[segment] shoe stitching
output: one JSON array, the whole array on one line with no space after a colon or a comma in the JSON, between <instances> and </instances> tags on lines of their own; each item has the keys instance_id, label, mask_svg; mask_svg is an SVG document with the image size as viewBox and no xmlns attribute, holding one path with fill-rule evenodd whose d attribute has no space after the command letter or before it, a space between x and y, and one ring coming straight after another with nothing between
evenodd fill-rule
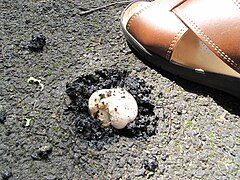
<instances>
[{"instance_id":1,"label":"shoe stitching","mask_svg":"<svg viewBox=\"0 0 240 180\"><path fill-rule=\"evenodd\" d=\"M154 2L150 3L150 4L146 6L142 9L134 14L129 20L127 24L127 28L126 26L127 30L129 30L132 23L139 15L149 8L156 4L156 2Z\"/></svg>"},{"instance_id":2,"label":"shoe stitching","mask_svg":"<svg viewBox=\"0 0 240 180\"><path fill-rule=\"evenodd\" d=\"M170 45L166 54L166 59L169 60L170 60L170 57L173 52L173 50L178 40L185 31L185 30L188 28L184 26L175 36L172 41Z\"/></svg>"},{"instance_id":3,"label":"shoe stitching","mask_svg":"<svg viewBox=\"0 0 240 180\"><path fill-rule=\"evenodd\" d=\"M236 69L240 70L240 66L236 63L226 54L208 37L192 20L185 14L183 13L181 13L186 20L191 24L192 24L194 29L196 30L197 34L199 34L210 46L211 44L211 46L217 53L218 54L226 61L230 63L232 66L236 67Z\"/></svg>"}]
</instances>

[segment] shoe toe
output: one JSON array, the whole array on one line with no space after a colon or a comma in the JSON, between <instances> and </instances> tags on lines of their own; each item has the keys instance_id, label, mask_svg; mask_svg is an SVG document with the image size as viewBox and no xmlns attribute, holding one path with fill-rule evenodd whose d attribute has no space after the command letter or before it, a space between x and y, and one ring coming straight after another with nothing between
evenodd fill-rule
<instances>
[{"instance_id":1,"label":"shoe toe","mask_svg":"<svg viewBox=\"0 0 240 180\"><path fill-rule=\"evenodd\" d=\"M122 21L124 27L126 27L129 20L133 15L137 13L149 4L149 2L143 1L137 1L131 4L125 9Z\"/></svg>"}]
</instances>

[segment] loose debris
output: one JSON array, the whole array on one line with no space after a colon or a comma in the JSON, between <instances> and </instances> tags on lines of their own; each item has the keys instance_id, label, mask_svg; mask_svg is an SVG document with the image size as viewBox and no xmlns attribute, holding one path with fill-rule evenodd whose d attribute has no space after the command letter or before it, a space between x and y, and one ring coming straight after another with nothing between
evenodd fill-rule
<instances>
[{"instance_id":1,"label":"loose debris","mask_svg":"<svg viewBox=\"0 0 240 180\"><path fill-rule=\"evenodd\" d=\"M109 69L110 70L105 69L101 71L99 70L92 74L80 76L77 80L73 82L66 85L66 94L71 98L71 103L69 106L69 110L75 111L75 116L74 121L76 126L77 134L82 138L86 140L90 144L100 150L104 145L104 144L113 143L118 141L119 136L125 136L131 138L141 139L145 139L151 136L156 134L157 130L158 117L154 114L154 105L150 101L150 95L152 87L147 85L144 80L129 74L129 72L125 71L121 72L121 71ZM120 130L110 127L102 128L100 121L91 117L88 112L88 100L92 93L98 90L103 89L115 88L117 87L124 88L130 93L131 93L136 100L138 105L138 115L134 121L129 124L124 128Z\"/></svg>"},{"instance_id":2,"label":"loose debris","mask_svg":"<svg viewBox=\"0 0 240 180\"><path fill-rule=\"evenodd\" d=\"M112 6L119 4L125 4L130 2L132 1L122 1L120 2L116 2L105 5L100 7L94 8L88 10L84 8L85 12L84 10L81 14L80 12L80 16L87 15L92 13L106 8ZM81 9L83 9L82 7Z\"/></svg>"},{"instance_id":3,"label":"loose debris","mask_svg":"<svg viewBox=\"0 0 240 180\"><path fill-rule=\"evenodd\" d=\"M46 45L46 38L43 34L42 32L36 32L32 35L32 39L31 39L28 44L28 48L32 51L42 51L44 46Z\"/></svg>"},{"instance_id":4,"label":"loose debris","mask_svg":"<svg viewBox=\"0 0 240 180\"><path fill-rule=\"evenodd\" d=\"M51 154L52 150L52 146L50 145L47 145L43 146L40 148L35 152L31 155L32 159L35 160L45 160L49 159L49 155Z\"/></svg>"},{"instance_id":5,"label":"loose debris","mask_svg":"<svg viewBox=\"0 0 240 180\"><path fill-rule=\"evenodd\" d=\"M146 156L143 161L143 167L147 170L153 172L155 172L157 170L158 166L158 161L156 157L156 156L150 154Z\"/></svg>"},{"instance_id":6,"label":"loose debris","mask_svg":"<svg viewBox=\"0 0 240 180\"><path fill-rule=\"evenodd\" d=\"M29 118L25 118L26 123L25 126L25 127L29 127L31 124L31 123L33 120Z\"/></svg>"},{"instance_id":7,"label":"loose debris","mask_svg":"<svg viewBox=\"0 0 240 180\"><path fill-rule=\"evenodd\" d=\"M44 88L44 84L41 83L41 80L37 79L33 77L31 77L26 81L29 83L34 83L40 86L40 87L41 92Z\"/></svg>"}]
</instances>

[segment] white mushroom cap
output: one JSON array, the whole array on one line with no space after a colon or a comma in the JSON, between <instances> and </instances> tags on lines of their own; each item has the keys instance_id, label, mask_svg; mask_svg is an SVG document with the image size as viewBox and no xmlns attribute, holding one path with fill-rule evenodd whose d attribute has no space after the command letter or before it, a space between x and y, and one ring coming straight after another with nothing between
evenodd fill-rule
<instances>
[{"instance_id":1,"label":"white mushroom cap","mask_svg":"<svg viewBox=\"0 0 240 180\"><path fill-rule=\"evenodd\" d=\"M89 111L92 117L99 119L103 124L103 126L107 126L111 124L111 125L117 129L121 129L125 127L128 123L132 122L136 117L138 113L138 108L137 103L133 96L123 88L115 88L111 89L105 89L99 90L93 93L89 99L88 105L89 107Z\"/></svg>"}]
</instances>

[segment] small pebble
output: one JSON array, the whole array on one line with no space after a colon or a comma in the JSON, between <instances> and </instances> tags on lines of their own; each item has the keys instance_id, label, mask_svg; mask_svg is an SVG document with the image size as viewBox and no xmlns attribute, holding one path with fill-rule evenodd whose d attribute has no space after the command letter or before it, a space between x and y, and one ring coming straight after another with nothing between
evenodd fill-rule
<instances>
[{"instance_id":1,"label":"small pebble","mask_svg":"<svg viewBox=\"0 0 240 180\"><path fill-rule=\"evenodd\" d=\"M181 129L181 125L180 124L176 124L175 127L176 131L177 130Z\"/></svg>"},{"instance_id":2,"label":"small pebble","mask_svg":"<svg viewBox=\"0 0 240 180\"><path fill-rule=\"evenodd\" d=\"M158 167L158 162L156 156L150 154L148 155L144 158L143 165L143 167L147 170L154 172L155 172Z\"/></svg>"}]
</instances>

